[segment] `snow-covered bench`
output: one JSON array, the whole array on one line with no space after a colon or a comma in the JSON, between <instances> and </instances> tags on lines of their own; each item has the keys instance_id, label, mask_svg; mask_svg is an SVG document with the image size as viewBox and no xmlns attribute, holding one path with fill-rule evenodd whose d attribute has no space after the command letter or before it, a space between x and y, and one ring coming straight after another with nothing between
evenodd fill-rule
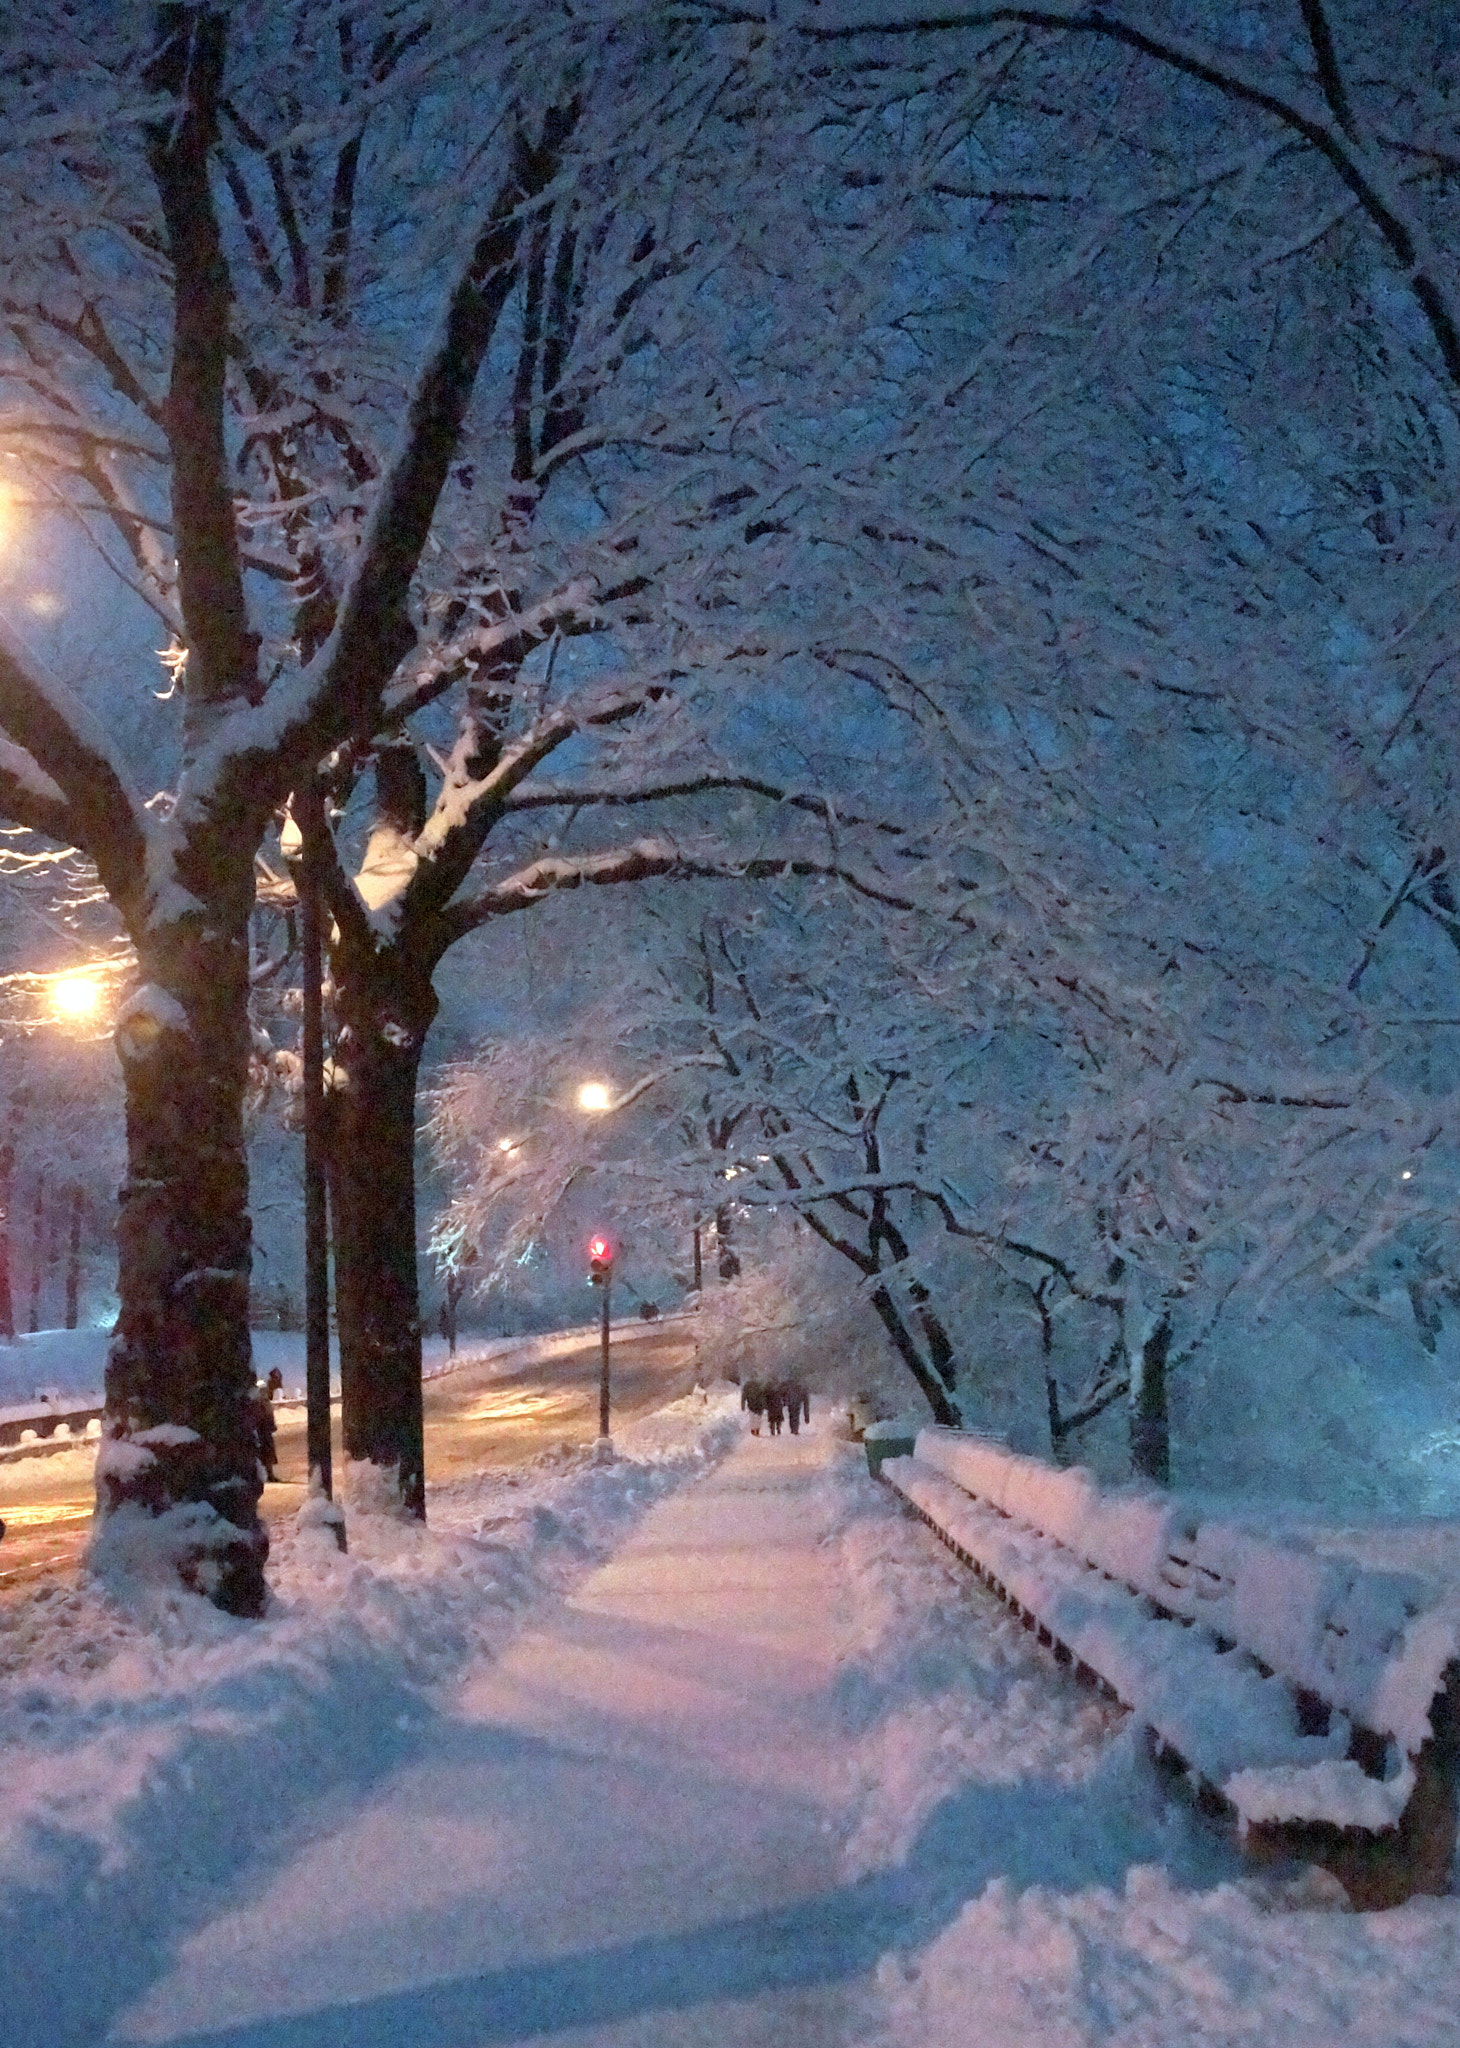
<instances>
[{"instance_id":1,"label":"snow-covered bench","mask_svg":"<svg viewBox=\"0 0 1460 2048\"><path fill-rule=\"evenodd\" d=\"M18 1446L28 1441L37 1442L56 1439L59 1431L61 1441L98 1432L103 1411L101 1396L42 1396L26 1403L0 1406L0 1449Z\"/></svg>"},{"instance_id":2,"label":"snow-covered bench","mask_svg":"<svg viewBox=\"0 0 1460 2048\"><path fill-rule=\"evenodd\" d=\"M1159 1743L1235 1810L1245 1836L1276 1842L1298 1829L1425 1836L1420 1890L1447 1866L1453 1841L1460 1659L1460 1601L1420 1576L1381 1571L1204 1512L1178 1495L1102 1487L1083 1469L1064 1471L965 1433L933 1427L919 1433L913 1456L887 1459L880 1471L943 1540L1060 1653L1090 1673L1150 1727Z\"/></svg>"}]
</instances>

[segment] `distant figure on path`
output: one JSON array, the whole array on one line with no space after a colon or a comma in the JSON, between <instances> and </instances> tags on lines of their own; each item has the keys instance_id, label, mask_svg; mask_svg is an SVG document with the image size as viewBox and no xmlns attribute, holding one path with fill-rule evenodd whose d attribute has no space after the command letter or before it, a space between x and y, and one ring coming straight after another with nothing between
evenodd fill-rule
<instances>
[{"instance_id":1,"label":"distant figure on path","mask_svg":"<svg viewBox=\"0 0 1460 2048\"><path fill-rule=\"evenodd\" d=\"M809 1395L803 1383L793 1375L783 1383L782 1391L787 1417L792 1435L798 1435L802 1418L809 1422L810 1416Z\"/></svg>"},{"instance_id":2,"label":"distant figure on path","mask_svg":"<svg viewBox=\"0 0 1460 2048\"><path fill-rule=\"evenodd\" d=\"M766 1411L767 1399L767 1388L761 1380L751 1377L744 1381L741 1393L741 1408L751 1414L751 1434L759 1437L761 1420Z\"/></svg>"},{"instance_id":3,"label":"distant figure on path","mask_svg":"<svg viewBox=\"0 0 1460 2048\"><path fill-rule=\"evenodd\" d=\"M254 1390L256 1443L257 1456L264 1469L267 1482L277 1481L276 1462L276 1427L272 1404L274 1395L282 1385L282 1373L275 1367L265 1381L257 1382Z\"/></svg>"},{"instance_id":4,"label":"distant figure on path","mask_svg":"<svg viewBox=\"0 0 1460 2048\"><path fill-rule=\"evenodd\" d=\"M466 1287L465 1275L457 1268L452 1268L447 1272L438 1321L439 1333L447 1343L449 1357L454 1358L457 1350L458 1330L458 1309Z\"/></svg>"},{"instance_id":5,"label":"distant figure on path","mask_svg":"<svg viewBox=\"0 0 1460 2048\"><path fill-rule=\"evenodd\" d=\"M781 1432L785 1410L783 1387L778 1383L773 1383L765 1389L766 1411L770 1436L778 1436Z\"/></svg>"}]
</instances>

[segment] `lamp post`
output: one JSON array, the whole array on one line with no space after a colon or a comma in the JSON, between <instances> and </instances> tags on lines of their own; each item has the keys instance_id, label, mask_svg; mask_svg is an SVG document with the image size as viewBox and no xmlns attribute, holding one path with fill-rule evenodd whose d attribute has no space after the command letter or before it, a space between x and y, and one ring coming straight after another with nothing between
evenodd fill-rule
<instances>
[{"instance_id":1,"label":"lamp post","mask_svg":"<svg viewBox=\"0 0 1460 2048\"><path fill-rule=\"evenodd\" d=\"M310 1493L331 1505L328 1519L341 1552L347 1548L344 1516L333 1503L329 1319L327 1164L324 1126L322 860L325 825L322 797L311 776L293 800L295 833L285 833L285 852L293 858L300 913L302 1004L301 1076L304 1165L306 1392L306 1445Z\"/></svg>"}]
</instances>

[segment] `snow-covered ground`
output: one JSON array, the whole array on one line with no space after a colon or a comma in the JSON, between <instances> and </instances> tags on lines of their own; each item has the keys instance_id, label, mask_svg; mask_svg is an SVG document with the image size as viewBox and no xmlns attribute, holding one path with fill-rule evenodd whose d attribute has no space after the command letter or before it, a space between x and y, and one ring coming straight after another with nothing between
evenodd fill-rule
<instances>
[{"instance_id":1,"label":"snow-covered ground","mask_svg":"<svg viewBox=\"0 0 1460 2048\"><path fill-rule=\"evenodd\" d=\"M847 1665L846 1686L866 1700L862 1751L866 1806L848 1849L856 1868L900 1861L910 1893L924 1895L923 1919L892 1940L877 1969L882 2014L867 2036L881 2048L1451 2048L1460 2038L1455 1991L1460 1945L1460 1898L1417 1900L1385 1914L1351 1914L1333 1880L1311 1870L1258 1874L1152 1777L1122 1715L1091 1701L933 1539L844 1467L843 1566L860 1615L860 1640Z\"/></svg>"},{"instance_id":2,"label":"snow-covered ground","mask_svg":"<svg viewBox=\"0 0 1460 2048\"><path fill-rule=\"evenodd\" d=\"M279 1542L275 1609L262 1625L238 1624L170 1595L144 1620L87 1588L37 1597L0 1615L0 1970L6 2048L84 2048L125 2041L221 2048L458 2048L542 2040L598 2048L1312 2048L1453 2048L1460 1899L1418 1901L1383 1915L1350 1914L1331 1881L1311 1872L1255 1873L1151 1773L1123 1715L1072 1682L832 1437L750 1441L730 1400L677 1403L624 1435L620 1463L603 1469L576 1457L436 1490L426 1533L356 1515L348 1559L316 1535Z\"/></svg>"},{"instance_id":3,"label":"snow-covered ground","mask_svg":"<svg viewBox=\"0 0 1460 2048\"><path fill-rule=\"evenodd\" d=\"M434 1489L427 1531L355 1513L348 1558L321 1532L277 1539L270 1565L276 1596L263 1624L234 1623L195 1599L161 1594L140 1612L125 1612L93 1585L49 1585L0 1612L0 2034L7 2048L90 2048L161 1970L184 1930L278 1859L304 1814L353 1799L431 1736L446 1687L503 1643L528 1606L561 1590L601 1560L654 1499L704 1469L738 1430L729 1400L677 1403L621 1433L618 1463L599 1468L580 1455Z\"/></svg>"},{"instance_id":4,"label":"snow-covered ground","mask_svg":"<svg viewBox=\"0 0 1460 2048\"><path fill-rule=\"evenodd\" d=\"M74 1330L43 1330L0 1343L0 1407L27 1402L42 1391L53 1390L65 1396L98 1394L102 1386L110 1330L97 1327ZM427 1335L423 1340L423 1374L429 1380L452 1368L504 1358L560 1341L567 1348L585 1334L563 1332L546 1337L483 1338L463 1336L453 1359L443 1338ZM277 1366L283 1376L286 1394L303 1394L305 1340L302 1333L256 1331L251 1334L255 1368L261 1377ZM636 1322L614 1332L616 1337L641 1335L643 1326Z\"/></svg>"},{"instance_id":5,"label":"snow-covered ground","mask_svg":"<svg viewBox=\"0 0 1460 2048\"><path fill-rule=\"evenodd\" d=\"M53 1390L67 1397L98 1394L102 1385L109 1332L98 1327L73 1330L48 1330L21 1335L8 1342L0 1341L0 1407L26 1403L44 1391Z\"/></svg>"}]
</instances>

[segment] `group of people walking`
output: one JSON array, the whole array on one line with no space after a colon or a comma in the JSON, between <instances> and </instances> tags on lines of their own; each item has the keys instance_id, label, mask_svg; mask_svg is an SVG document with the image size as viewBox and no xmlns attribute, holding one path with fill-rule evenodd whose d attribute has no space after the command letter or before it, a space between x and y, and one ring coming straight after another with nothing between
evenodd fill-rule
<instances>
[{"instance_id":1,"label":"group of people walking","mask_svg":"<svg viewBox=\"0 0 1460 2048\"><path fill-rule=\"evenodd\" d=\"M810 1415L809 1395L804 1385L797 1377L772 1382L750 1377L742 1385L741 1408L751 1414L751 1434L759 1435L763 1419L771 1436L780 1435L784 1422L789 1421L791 1434L798 1435L802 1419L809 1423Z\"/></svg>"}]
</instances>

